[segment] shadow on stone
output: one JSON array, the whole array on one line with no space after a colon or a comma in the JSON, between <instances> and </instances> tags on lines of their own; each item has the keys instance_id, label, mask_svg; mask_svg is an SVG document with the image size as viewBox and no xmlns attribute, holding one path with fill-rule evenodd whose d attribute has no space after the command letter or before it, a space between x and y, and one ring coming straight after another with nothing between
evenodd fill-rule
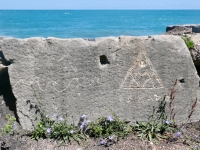
<instances>
[{"instance_id":1,"label":"shadow on stone","mask_svg":"<svg viewBox=\"0 0 200 150\"><path fill-rule=\"evenodd\" d=\"M18 115L17 114L16 103L16 99L12 91L12 87L11 86L8 72L8 68L6 67L2 69L0 73L0 97L2 94L3 98L3 99L6 105L9 109L9 110L13 112L15 116L18 123L19 123Z\"/></svg>"},{"instance_id":2,"label":"shadow on stone","mask_svg":"<svg viewBox=\"0 0 200 150\"><path fill-rule=\"evenodd\" d=\"M7 60L4 56L3 52L0 51L0 57L1 59L0 60L1 64L5 65L3 66L8 66L13 63L14 60Z\"/></svg>"}]
</instances>

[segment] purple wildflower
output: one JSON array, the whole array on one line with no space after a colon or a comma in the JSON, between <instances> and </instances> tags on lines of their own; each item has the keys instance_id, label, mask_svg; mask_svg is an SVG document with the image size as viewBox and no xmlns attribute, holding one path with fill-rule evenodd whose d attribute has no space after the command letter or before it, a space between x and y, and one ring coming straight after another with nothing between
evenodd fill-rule
<instances>
[{"instance_id":1,"label":"purple wildflower","mask_svg":"<svg viewBox=\"0 0 200 150\"><path fill-rule=\"evenodd\" d=\"M181 136L181 132L177 132L176 134L175 132L175 137L178 138Z\"/></svg>"},{"instance_id":2,"label":"purple wildflower","mask_svg":"<svg viewBox=\"0 0 200 150\"><path fill-rule=\"evenodd\" d=\"M15 122L13 125L13 129L14 131L17 127L17 124Z\"/></svg>"},{"instance_id":3,"label":"purple wildflower","mask_svg":"<svg viewBox=\"0 0 200 150\"><path fill-rule=\"evenodd\" d=\"M80 126L81 130L82 129L85 127L85 123L83 121Z\"/></svg>"},{"instance_id":4,"label":"purple wildflower","mask_svg":"<svg viewBox=\"0 0 200 150\"><path fill-rule=\"evenodd\" d=\"M87 124L91 123L91 121L89 120L87 120L86 123Z\"/></svg>"},{"instance_id":5,"label":"purple wildflower","mask_svg":"<svg viewBox=\"0 0 200 150\"><path fill-rule=\"evenodd\" d=\"M47 128L46 132L49 133L51 132L51 128Z\"/></svg>"},{"instance_id":6,"label":"purple wildflower","mask_svg":"<svg viewBox=\"0 0 200 150\"><path fill-rule=\"evenodd\" d=\"M64 121L64 118L63 117L59 117L59 121Z\"/></svg>"},{"instance_id":7,"label":"purple wildflower","mask_svg":"<svg viewBox=\"0 0 200 150\"><path fill-rule=\"evenodd\" d=\"M170 123L167 119L165 122L168 126Z\"/></svg>"},{"instance_id":8,"label":"purple wildflower","mask_svg":"<svg viewBox=\"0 0 200 150\"><path fill-rule=\"evenodd\" d=\"M194 135L194 140L197 140L198 138L198 136L196 135Z\"/></svg>"},{"instance_id":9,"label":"purple wildflower","mask_svg":"<svg viewBox=\"0 0 200 150\"><path fill-rule=\"evenodd\" d=\"M73 134L74 132L74 130L70 130L70 133Z\"/></svg>"},{"instance_id":10,"label":"purple wildflower","mask_svg":"<svg viewBox=\"0 0 200 150\"><path fill-rule=\"evenodd\" d=\"M57 114L53 114L52 118L56 118L57 116Z\"/></svg>"},{"instance_id":11,"label":"purple wildflower","mask_svg":"<svg viewBox=\"0 0 200 150\"><path fill-rule=\"evenodd\" d=\"M111 140L113 140L115 137L115 135L114 135L107 137Z\"/></svg>"},{"instance_id":12,"label":"purple wildflower","mask_svg":"<svg viewBox=\"0 0 200 150\"><path fill-rule=\"evenodd\" d=\"M101 142L101 145L105 145L106 143L105 139L104 141L103 139Z\"/></svg>"},{"instance_id":13,"label":"purple wildflower","mask_svg":"<svg viewBox=\"0 0 200 150\"><path fill-rule=\"evenodd\" d=\"M200 146L196 145L195 144L194 149L198 149L199 147Z\"/></svg>"},{"instance_id":14,"label":"purple wildflower","mask_svg":"<svg viewBox=\"0 0 200 150\"><path fill-rule=\"evenodd\" d=\"M84 114L80 117L83 119L87 118L86 117L86 115Z\"/></svg>"},{"instance_id":15,"label":"purple wildflower","mask_svg":"<svg viewBox=\"0 0 200 150\"><path fill-rule=\"evenodd\" d=\"M108 121L112 122L114 120L112 116L108 116L107 119Z\"/></svg>"}]
</instances>

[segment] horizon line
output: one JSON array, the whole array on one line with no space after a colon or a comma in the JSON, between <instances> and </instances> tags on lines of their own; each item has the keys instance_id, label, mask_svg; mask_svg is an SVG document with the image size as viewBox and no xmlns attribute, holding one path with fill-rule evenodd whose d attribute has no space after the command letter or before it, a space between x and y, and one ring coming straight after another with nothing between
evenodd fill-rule
<instances>
[{"instance_id":1,"label":"horizon line","mask_svg":"<svg viewBox=\"0 0 200 150\"><path fill-rule=\"evenodd\" d=\"M98 10L96 11L101 10L119 10L117 11L122 10L140 10L144 11L151 10L173 10L171 11L176 10L200 10L200 9L183 9L179 8L175 9L169 9L165 8L167 9L0 9L0 11L3 10L12 10L10 11L14 10L12 11L20 10L24 11L29 10L42 10L40 11L45 10L52 10L50 11L58 10L63 11L70 10L68 11L73 10L77 10L75 11L80 10L84 10L88 11L92 10L93 11Z\"/></svg>"}]
</instances>

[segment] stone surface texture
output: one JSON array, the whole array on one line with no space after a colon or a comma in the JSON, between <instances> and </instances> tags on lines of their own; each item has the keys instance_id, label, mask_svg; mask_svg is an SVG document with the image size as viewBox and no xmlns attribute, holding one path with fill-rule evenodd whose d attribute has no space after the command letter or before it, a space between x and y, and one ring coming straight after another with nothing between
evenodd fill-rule
<instances>
[{"instance_id":1,"label":"stone surface texture","mask_svg":"<svg viewBox=\"0 0 200 150\"><path fill-rule=\"evenodd\" d=\"M170 110L169 106L170 100L170 90L177 79L177 83L174 88L176 91L172 107L176 114L175 118L178 123L186 120L198 95L199 85L199 78L193 63L189 52L183 40L179 36L165 35L145 37L118 37L98 38L94 40L75 39L37 38L24 39L6 38L0 38L0 50L6 66L8 70L12 91L17 101L17 114L21 124L24 129L31 129L38 121L40 117L39 111L43 111L47 115L52 116L56 114L64 117L67 113L69 121L77 123L82 114L86 114L90 120L96 119L100 116L107 116L115 113L120 117L132 121L145 121L152 112L153 106L157 106L160 101L167 95L166 99L168 115ZM193 121L199 120L198 101L191 119Z\"/></svg>"}]
</instances>

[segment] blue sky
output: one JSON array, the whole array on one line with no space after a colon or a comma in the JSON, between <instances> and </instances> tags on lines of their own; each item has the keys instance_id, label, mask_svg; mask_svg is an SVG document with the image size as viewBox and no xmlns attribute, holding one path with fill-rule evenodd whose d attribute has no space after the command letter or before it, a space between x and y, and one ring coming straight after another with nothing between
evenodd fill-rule
<instances>
[{"instance_id":1,"label":"blue sky","mask_svg":"<svg viewBox=\"0 0 200 150\"><path fill-rule=\"evenodd\" d=\"M0 0L0 9L200 9L200 0Z\"/></svg>"}]
</instances>

